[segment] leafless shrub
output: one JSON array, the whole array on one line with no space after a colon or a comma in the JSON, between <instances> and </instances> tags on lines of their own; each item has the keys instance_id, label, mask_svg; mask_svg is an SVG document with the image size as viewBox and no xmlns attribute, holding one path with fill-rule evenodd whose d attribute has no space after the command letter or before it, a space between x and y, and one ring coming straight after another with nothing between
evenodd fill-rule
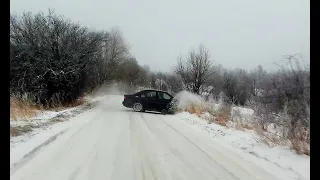
<instances>
[{"instance_id":1,"label":"leafless shrub","mask_svg":"<svg viewBox=\"0 0 320 180\"><path fill-rule=\"evenodd\" d=\"M250 80L246 71L241 69L237 69L239 70L229 72L225 72L223 78L223 90L227 97L228 97L229 103L233 103L237 105L244 105L249 98L250 96L250 88L251 90L250 84Z\"/></svg>"}]
</instances>

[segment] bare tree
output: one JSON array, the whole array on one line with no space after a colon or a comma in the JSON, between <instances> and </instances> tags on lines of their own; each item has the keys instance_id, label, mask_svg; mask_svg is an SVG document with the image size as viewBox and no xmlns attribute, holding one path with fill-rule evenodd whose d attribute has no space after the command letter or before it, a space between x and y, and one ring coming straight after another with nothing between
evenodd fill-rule
<instances>
[{"instance_id":1,"label":"bare tree","mask_svg":"<svg viewBox=\"0 0 320 180\"><path fill-rule=\"evenodd\" d=\"M182 84L183 84L181 80L177 75L173 74L167 74L166 79L166 83L168 86L168 91L172 93L173 94L175 94L181 91L183 88Z\"/></svg>"},{"instance_id":2,"label":"bare tree","mask_svg":"<svg viewBox=\"0 0 320 180\"><path fill-rule=\"evenodd\" d=\"M252 71L250 75L252 79L252 94L255 96L259 95L259 94L264 87L263 88L263 83L267 82L266 81L267 76L267 72L265 71L261 65L258 65L258 67Z\"/></svg>"},{"instance_id":3,"label":"bare tree","mask_svg":"<svg viewBox=\"0 0 320 180\"><path fill-rule=\"evenodd\" d=\"M127 44L126 44L121 32L118 28L114 28L110 30L112 31L106 33L105 37L105 41L103 42L104 48L103 56L105 67L105 78L106 80L117 79L121 76L121 71L120 73L119 68L121 63L122 65L124 60L129 58L130 56Z\"/></svg>"},{"instance_id":4,"label":"bare tree","mask_svg":"<svg viewBox=\"0 0 320 180\"><path fill-rule=\"evenodd\" d=\"M184 58L182 56L178 57L178 62L174 70L176 74L180 76L183 82L184 86L184 88L188 90L198 94L201 93L202 87L207 80L208 80L209 76L213 74L212 62L210 60L209 50L202 45L200 45L197 51L193 49L189 52L188 56Z\"/></svg>"},{"instance_id":5,"label":"bare tree","mask_svg":"<svg viewBox=\"0 0 320 180\"><path fill-rule=\"evenodd\" d=\"M128 84L135 86L139 84L144 84L145 82L146 72L138 63L134 57L132 57L127 59L120 65L121 75L121 79Z\"/></svg>"}]
</instances>

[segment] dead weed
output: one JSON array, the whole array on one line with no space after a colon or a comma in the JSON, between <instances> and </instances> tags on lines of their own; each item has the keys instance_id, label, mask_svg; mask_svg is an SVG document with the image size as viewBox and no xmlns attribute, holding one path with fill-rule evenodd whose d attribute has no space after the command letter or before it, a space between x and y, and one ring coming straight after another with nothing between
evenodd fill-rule
<instances>
[{"instance_id":1,"label":"dead weed","mask_svg":"<svg viewBox=\"0 0 320 180\"><path fill-rule=\"evenodd\" d=\"M25 126L21 127L23 126L10 127L10 137L12 137L19 136L25 133L32 131L32 128L34 128L33 126L29 125Z\"/></svg>"},{"instance_id":2,"label":"dead weed","mask_svg":"<svg viewBox=\"0 0 320 180\"><path fill-rule=\"evenodd\" d=\"M10 119L14 120L21 119L25 120L36 115L36 114L40 109L40 107L37 107L32 101L25 99L15 97L11 97L10 100Z\"/></svg>"},{"instance_id":3,"label":"dead weed","mask_svg":"<svg viewBox=\"0 0 320 180\"><path fill-rule=\"evenodd\" d=\"M292 149L295 150L296 153L299 154L304 154L310 156L310 144L304 141L301 141L297 139L292 139L291 141Z\"/></svg>"},{"instance_id":4,"label":"dead weed","mask_svg":"<svg viewBox=\"0 0 320 180\"><path fill-rule=\"evenodd\" d=\"M221 108L216 114L215 123L220 124L218 125L226 126L227 123L229 119L231 114L230 112L230 108L228 107L223 107L225 108Z\"/></svg>"}]
</instances>

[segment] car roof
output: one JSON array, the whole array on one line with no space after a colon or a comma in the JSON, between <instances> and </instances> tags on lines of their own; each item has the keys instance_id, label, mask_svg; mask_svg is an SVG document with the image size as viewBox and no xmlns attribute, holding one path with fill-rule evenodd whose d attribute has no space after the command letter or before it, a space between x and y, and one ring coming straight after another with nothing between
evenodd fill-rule
<instances>
[{"instance_id":1,"label":"car roof","mask_svg":"<svg viewBox=\"0 0 320 180\"><path fill-rule=\"evenodd\" d=\"M155 89L144 89L146 90L142 90L141 92L146 91L152 91L163 92L169 94L171 94L169 92Z\"/></svg>"}]
</instances>

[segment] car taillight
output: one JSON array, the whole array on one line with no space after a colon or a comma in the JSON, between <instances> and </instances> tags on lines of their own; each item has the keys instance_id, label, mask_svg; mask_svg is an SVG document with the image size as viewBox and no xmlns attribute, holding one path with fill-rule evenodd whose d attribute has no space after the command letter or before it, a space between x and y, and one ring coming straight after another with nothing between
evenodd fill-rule
<instances>
[{"instance_id":1,"label":"car taillight","mask_svg":"<svg viewBox=\"0 0 320 180\"><path fill-rule=\"evenodd\" d=\"M126 97L124 97L124 102L126 99Z\"/></svg>"}]
</instances>

